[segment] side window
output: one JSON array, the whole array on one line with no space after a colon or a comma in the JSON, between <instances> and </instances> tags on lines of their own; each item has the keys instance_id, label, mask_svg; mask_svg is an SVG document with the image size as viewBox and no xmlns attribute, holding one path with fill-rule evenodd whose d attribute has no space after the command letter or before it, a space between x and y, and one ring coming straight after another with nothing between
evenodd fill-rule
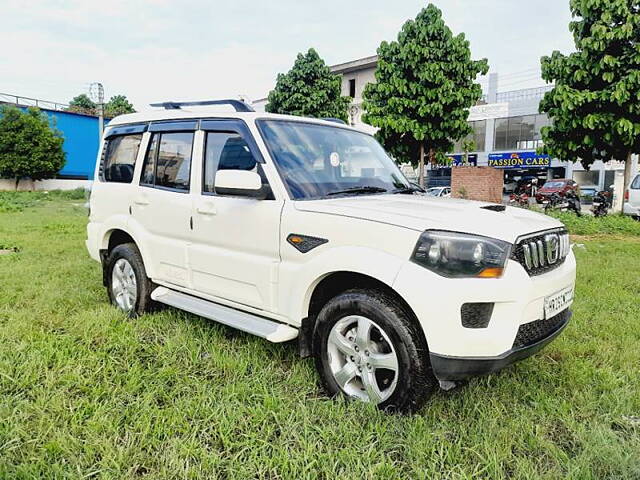
<instances>
[{"instance_id":1,"label":"side window","mask_svg":"<svg viewBox=\"0 0 640 480\"><path fill-rule=\"evenodd\" d=\"M635 179L631 185L631 189L638 190L640 190L640 175L637 175Z\"/></svg>"},{"instance_id":2,"label":"side window","mask_svg":"<svg viewBox=\"0 0 640 480\"><path fill-rule=\"evenodd\" d=\"M146 157L141 178L141 184L149 186L163 187L183 191L189 191L192 150L194 134L190 132L173 132L171 133L157 133L153 134Z\"/></svg>"},{"instance_id":3,"label":"side window","mask_svg":"<svg viewBox=\"0 0 640 480\"><path fill-rule=\"evenodd\" d=\"M206 136L206 143L203 176L203 192L210 193L214 193L215 173L219 170L239 170L256 171L261 174L264 184L267 181L262 173L258 168L258 164L252 154L249 147L242 137L238 134L229 132L208 132Z\"/></svg>"},{"instance_id":4,"label":"side window","mask_svg":"<svg viewBox=\"0 0 640 480\"><path fill-rule=\"evenodd\" d=\"M142 138L140 133L135 135L126 135L111 137L107 141L103 163L102 174L103 180L107 182L128 183L132 182L136 159Z\"/></svg>"}]
</instances>

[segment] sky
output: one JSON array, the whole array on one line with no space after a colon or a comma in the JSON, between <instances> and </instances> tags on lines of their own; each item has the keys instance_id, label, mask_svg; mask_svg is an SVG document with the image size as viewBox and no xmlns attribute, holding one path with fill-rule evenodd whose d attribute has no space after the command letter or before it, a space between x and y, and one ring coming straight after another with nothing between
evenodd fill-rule
<instances>
[{"instance_id":1,"label":"sky","mask_svg":"<svg viewBox=\"0 0 640 480\"><path fill-rule=\"evenodd\" d=\"M139 110L156 101L246 97L250 99L264 98L273 87L277 73L287 71L293 64L296 54L312 47L331 65L373 55L381 41L395 39L404 22L413 17L429 2L413 0L297 0L260 1L234 0L112 0L99 2L94 0L0 0L0 46L0 93L64 102L81 93L88 93L91 82L102 82L106 96L125 94ZM445 21L455 34L464 32L471 44L473 58L488 58L491 72L500 74L499 91L505 91L544 85L539 75L539 58L557 49L568 54L574 47L567 25L571 19L567 0L431 0L442 10Z\"/></svg>"}]
</instances>

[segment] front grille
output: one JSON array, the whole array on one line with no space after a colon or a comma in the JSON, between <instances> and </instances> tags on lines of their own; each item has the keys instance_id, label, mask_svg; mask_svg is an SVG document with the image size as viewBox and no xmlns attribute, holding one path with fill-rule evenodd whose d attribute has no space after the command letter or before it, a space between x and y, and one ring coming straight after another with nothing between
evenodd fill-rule
<instances>
[{"instance_id":1,"label":"front grille","mask_svg":"<svg viewBox=\"0 0 640 480\"><path fill-rule=\"evenodd\" d=\"M556 229L525 236L518 240L512 252L511 258L521 264L530 276L540 275L550 271L558 267L563 264L570 250L570 242L568 232L564 229Z\"/></svg>"},{"instance_id":2,"label":"front grille","mask_svg":"<svg viewBox=\"0 0 640 480\"><path fill-rule=\"evenodd\" d=\"M525 347L534 344L547 337L560 328L563 323L567 320L571 310L567 309L559 314L548 319L539 320L521 325L514 341L512 348L516 348Z\"/></svg>"}]
</instances>

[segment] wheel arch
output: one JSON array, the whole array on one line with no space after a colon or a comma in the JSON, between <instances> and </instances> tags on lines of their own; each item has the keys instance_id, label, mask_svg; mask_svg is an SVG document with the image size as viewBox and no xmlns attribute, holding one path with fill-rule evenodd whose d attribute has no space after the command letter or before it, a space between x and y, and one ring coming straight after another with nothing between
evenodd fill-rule
<instances>
[{"instance_id":1,"label":"wheel arch","mask_svg":"<svg viewBox=\"0 0 640 480\"><path fill-rule=\"evenodd\" d=\"M300 353L302 357L309 356L312 350L313 333L317 316L322 308L328 301L341 293L351 289L358 288L377 290L392 298L398 302L406 313L416 324L424 335L416 314L406 300L390 285L379 279L364 273L346 270L340 270L326 273L312 283L305 298L304 310L306 314L302 321L300 332Z\"/></svg>"},{"instance_id":2,"label":"wheel arch","mask_svg":"<svg viewBox=\"0 0 640 480\"><path fill-rule=\"evenodd\" d=\"M150 278L151 278L152 271L151 273L152 265L147 260L146 250L144 246L133 232L120 226L115 226L105 232L100 243L100 257L102 261L104 277L103 279L106 283L106 260L112 250L121 244L131 243L135 244L142 257L145 268Z\"/></svg>"}]
</instances>

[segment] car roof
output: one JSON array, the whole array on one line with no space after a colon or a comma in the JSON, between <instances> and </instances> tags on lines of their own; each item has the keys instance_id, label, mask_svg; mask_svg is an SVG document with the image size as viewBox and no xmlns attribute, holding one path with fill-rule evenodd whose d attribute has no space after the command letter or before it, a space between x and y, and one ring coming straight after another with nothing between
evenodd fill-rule
<instances>
[{"instance_id":1,"label":"car roof","mask_svg":"<svg viewBox=\"0 0 640 480\"><path fill-rule=\"evenodd\" d=\"M325 120L316 118L258 112L238 112L218 107L196 107L184 108L172 109L157 108L149 109L139 112L117 116L110 120L108 126L111 127L115 126L160 121L180 120L191 119L234 119L243 120L248 123L252 122L258 119L265 119L295 121L329 126L342 128L363 133L367 133L345 124L338 123L334 121Z\"/></svg>"}]
</instances>

